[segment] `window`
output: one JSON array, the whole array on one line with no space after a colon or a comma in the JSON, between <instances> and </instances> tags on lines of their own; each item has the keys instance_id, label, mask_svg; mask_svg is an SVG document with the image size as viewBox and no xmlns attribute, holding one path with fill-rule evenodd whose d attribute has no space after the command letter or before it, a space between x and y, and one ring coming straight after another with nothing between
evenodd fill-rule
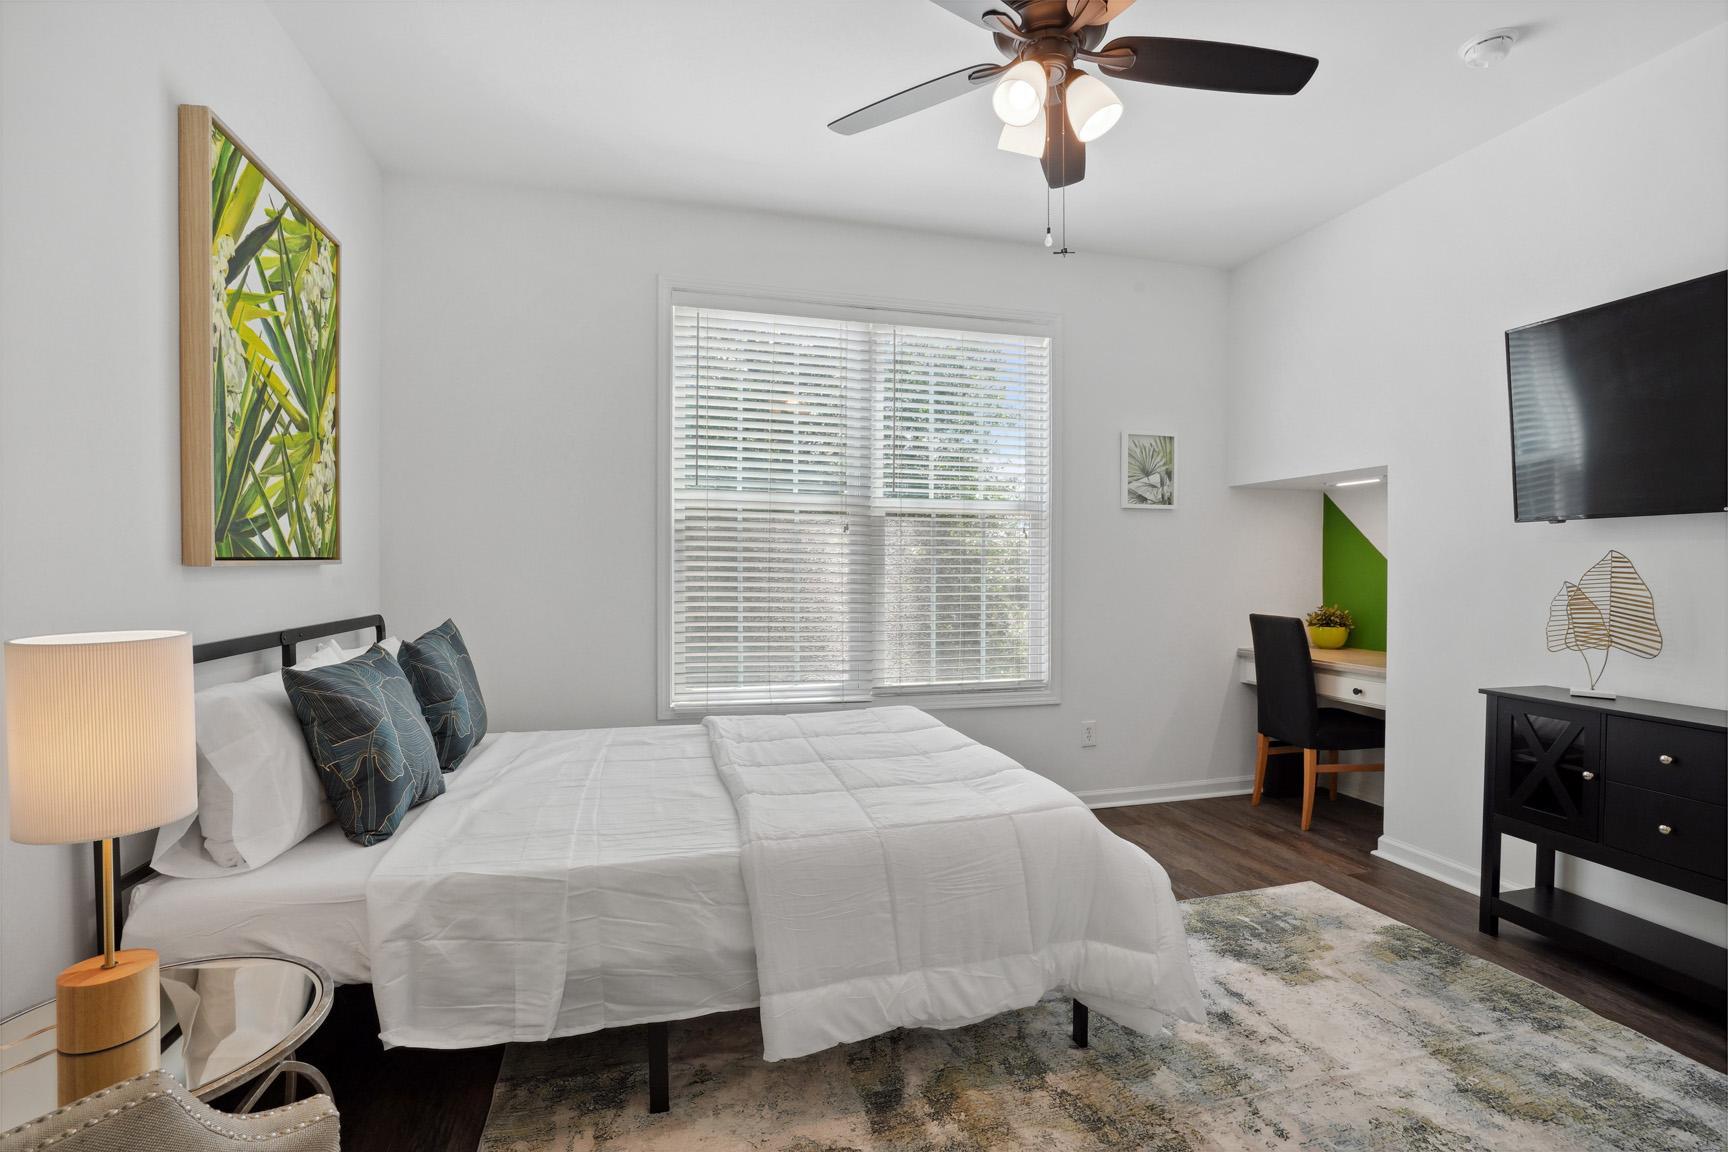
<instances>
[{"instance_id":1,"label":"window","mask_svg":"<svg viewBox=\"0 0 1728 1152\"><path fill-rule=\"evenodd\" d=\"M975 704L1047 698L1051 687L1051 340L1047 332L990 330L991 324L843 309L803 315L719 308L672 294L668 492L665 712L677 714L916 697Z\"/></svg>"}]
</instances>

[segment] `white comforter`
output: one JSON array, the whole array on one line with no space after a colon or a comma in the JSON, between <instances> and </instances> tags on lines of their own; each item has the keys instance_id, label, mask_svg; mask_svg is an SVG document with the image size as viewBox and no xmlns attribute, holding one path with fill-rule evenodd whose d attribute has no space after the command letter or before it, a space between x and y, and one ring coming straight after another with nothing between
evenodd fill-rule
<instances>
[{"instance_id":1,"label":"white comforter","mask_svg":"<svg viewBox=\"0 0 1728 1152\"><path fill-rule=\"evenodd\" d=\"M903 1026L954 1027L1035 1003L1047 991L1061 988L1127 1026L1151 1032L1171 1016L1200 1023L1203 1006L1188 960L1182 923L1165 871L1147 854L1112 834L1070 793L912 707L784 716L705 719L715 764L736 806L743 838L743 866L753 925L766 1059L787 1059Z\"/></svg>"}]
</instances>

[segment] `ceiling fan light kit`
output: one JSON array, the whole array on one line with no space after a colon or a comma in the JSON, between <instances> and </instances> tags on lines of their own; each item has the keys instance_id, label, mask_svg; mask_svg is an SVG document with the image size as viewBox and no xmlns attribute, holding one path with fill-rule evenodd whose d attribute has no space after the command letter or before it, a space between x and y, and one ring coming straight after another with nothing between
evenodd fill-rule
<instances>
[{"instance_id":1,"label":"ceiling fan light kit","mask_svg":"<svg viewBox=\"0 0 1728 1152\"><path fill-rule=\"evenodd\" d=\"M1025 127L1040 117L1047 97L1048 83L1043 66L1036 60L1022 59L1008 69L997 83L992 97L994 109L999 119L1008 127Z\"/></svg>"},{"instance_id":2,"label":"ceiling fan light kit","mask_svg":"<svg viewBox=\"0 0 1728 1152\"><path fill-rule=\"evenodd\" d=\"M1021 125L1004 125L999 136L998 149L1037 159L1043 156L1046 132L1044 113L1040 111L1029 124Z\"/></svg>"},{"instance_id":3,"label":"ceiling fan light kit","mask_svg":"<svg viewBox=\"0 0 1728 1152\"><path fill-rule=\"evenodd\" d=\"M1086 73L1076 73L1066 85L1064 100L1069 120L1078 139L1083 142L1090 142L1104 135L1121 117L1123 106L1119 97L1099 79Z\"/></svg>"}]
</instances>

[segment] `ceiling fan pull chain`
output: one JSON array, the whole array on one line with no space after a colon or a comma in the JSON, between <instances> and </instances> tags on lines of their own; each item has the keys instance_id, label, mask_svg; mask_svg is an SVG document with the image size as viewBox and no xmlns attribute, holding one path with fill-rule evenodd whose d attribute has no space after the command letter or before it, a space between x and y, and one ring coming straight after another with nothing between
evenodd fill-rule
<instances>
[{"instance_id":1,"label":"ceiling fan pull chain","mask_svg":"<svg viewBox=\"0 0 1728 1152\"><path fill-rule=\"evenodd\" d=\"M1053 248L1054 240L1051 225L1051 204L1050 189L1046 185L1046 233L1044 239L1044 246L1048 249Z\"/></svg>"},{"instance_id":2,"label":"ceiling fan pull chain","mask_svg":"<svg viewBox=\"0 0 1728 1152\"><path fill-rule=\"evenodd\" d=\"M1062 246L1053 252L1054 256L1065 257L1074 254L1067 244L1066 233L1066 183L1061 190L1061 221L1063 225Z\"/></svg>"},{"instance_id":3,"label":"ceiling fan pull chain","mask_svg":"<svg viewBox=\"0 0 1728 1152\"><path fill-rule=\"evenodd\" d=\"M1066 195L1069 182L1067 175L1070 150L1068 141L1070 129L1066 108L1062 106L1063 101L1059 99L1053 106L1054 110L1052 114L1058 117L1055 143L1060 149L1058 160L1058 170L1060 178L1061 222L1063 226L1061 247L1054 250L1052 254L1064 258L1073 253L1067 244L1066 223ZM1049 192L1047 181L1047 213Z\"/></svg>"}]
</instances>

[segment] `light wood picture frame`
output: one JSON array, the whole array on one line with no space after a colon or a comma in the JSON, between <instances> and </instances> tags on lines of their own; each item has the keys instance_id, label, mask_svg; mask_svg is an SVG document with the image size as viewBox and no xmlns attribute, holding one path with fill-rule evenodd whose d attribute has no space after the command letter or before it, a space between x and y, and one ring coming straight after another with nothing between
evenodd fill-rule
<instances>
[{"instance_id":1,"label":"light wood picture frame","mask_svg":"<svg viewBox=\"0 0 1728 1152\"><path fill-rule=\"evenodd\" d=\"M1144 433L1122 432L1118 480L1122 508L1138 510L1175 510L1178 498L1177 437L1174 433Z\"/></svg>"},{"instance_id":2,"label":"light wood picture frame","mask_svg":"<svg viewBox=\"0 0 1728 1152\"><path fill-rule=\"evenodd\" d=\"M179 227L182 562L189 566L341 560L340 472L340 244L326 226L204 105L179 106Z\"/></svg>"}]
</instances>

